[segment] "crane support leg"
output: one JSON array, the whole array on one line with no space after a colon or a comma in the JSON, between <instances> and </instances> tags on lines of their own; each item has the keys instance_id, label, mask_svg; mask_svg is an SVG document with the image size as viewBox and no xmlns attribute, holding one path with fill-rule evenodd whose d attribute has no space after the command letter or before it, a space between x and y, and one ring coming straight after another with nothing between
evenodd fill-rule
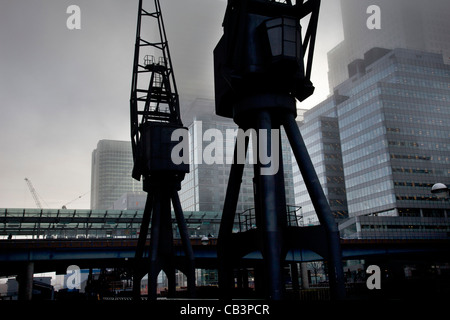
<instances>
[{"instance_id":1,"label":"crane support leg","mask_svg":"<svg viewBox=\"0 0 450 320\"><path fill-rule=\"evenodd\" d=\"M330 265L329 272L331 294L334 299L343 299L345 295L344 277L341 254L340 241L338 228L332 214L326 197L324 193L308 152L296 122L293 114L285 114L283 120L284 127L295 157L314 207L320 222L325 228L327 236L329 261Z\"/></svg>"},{"instance_id":2,"label":"crane support leg","mask_svg":"<svg viewBox=\"0 0 450 320\"><path fill-rule=\"evenodd\" d=\"M221 291L221 295L223 299L231 299L231 289L233 285L233 278L232 249L230 245L239 194L244 168L244 163L237 162L238 146L236 142L234 152L234 160L231 166L221 221L218 238L217 246L219 281L219 287ZM243 132L242 130L238 130L238 134L237 141L242 138ZM247 153L248 145L248 136L245 139L245 154Z\"/></svg>"},{"instance_id":3,"label":"crane support leg","mask_svg":"<svg viewBox=\"0 0 450 320\"><path fill-rule=\"evenodd\" d=\"M263 174L263 169L267 169L274 163L264 164L259 158L254 170L254 176L256 219L256 230L244 231L241 235L232 233L241 182L244 168L243 164L232 164L219 234L218 245L219 269L219 284L224 298L230 298L232 294L233 282L233 268L237 267L244 251L237 253L236 240L254 238L253 242L254 250L261 250L264 260L265 297L271 300L282 300L284 288L282 272L286 254L290 248L299 248L302 243L292 243L293 235L310 234L312 242L320 238L324 239L323 244L317 246L322 254L323 258L329 262L330 293L333 299L339 300L345 297L339 233L328 203L302 138L295 119L295 113L286 108L280 112L270 112L271 108L261 108L256 113L256 117L245 122L247 126L253 125L258 133L258 148L264 148L266 152L273 149L271 145L276 142L271 134L271 130L279 130L283 125L321 224L321 228L316 229L298 228L288 227L284 182L281 141L278 141L278 159L272 153L272 161L278 161L278 171L268 174ZM253 101L259 104L261 100L257 99ZM234 150L236 158L237 145ZM265 137L260 133L265 131Z\"/></svg>"}]
</instances>

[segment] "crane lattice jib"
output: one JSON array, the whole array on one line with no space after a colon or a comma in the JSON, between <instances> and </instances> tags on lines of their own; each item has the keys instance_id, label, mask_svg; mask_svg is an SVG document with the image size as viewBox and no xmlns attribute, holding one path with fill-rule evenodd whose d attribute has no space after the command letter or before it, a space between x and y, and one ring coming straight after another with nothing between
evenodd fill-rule
<instances>
[{"instance_id":1,"label":"crane lattice jib","mask_svg":"<svg viewBox=\"0 0 450 320\"><path fill-rule=\"evenodd\" d=\"M154 1L154 11L150 11L143 8L143 1L139 0L139 5L134 58L132 84L130 102L131 138L134 163L133 177L139 181L141 176L148 177L157 171L174 172L187 172L186 166L177 166L172 163L170 157L171 134L174 130L182 128L182 123L180 115L179 98L164 24L159 0ZM162 150L164 144L168 146L166 150Z\"/></svg>"},{"instance_id":2,"label":"crane lattice jib","mask_svg":"<svg viewBox=\"0 0 450 320\"><path fill-rule=\"evenodd\" d=\"M25 180L36 204L36 206L40 209L42 209L42 206L39 199L36 191L30 180L27 178L23 179Z\"/></svg>"},{"instance_id":3,"label":"crane lattice jib","mask_svg":"<svg viewBox=\"0 0 450 320\"><path fill-rule=\"evenodd\" d=\"M144 275L148 273L148 300L157 300L157 276L163 270L168 277L168 296L174 296L176 291L175 274L175 250L173 246L173 226L171 218L173 209L182 241L185 259L179 269L184 271L187 277L187 290L191 298L195 295L195 269L194 256L178 193L181 188L181 182L189 171L189 163L173 163L172 152L179 141L172 141L175 131L180 130L181 136L187 136L188 129L183 127L180 116L179 99L159 0L154 0L154 11L145 10L140 0L139 5L130 105L131 109L131 134L134 164L132 176L139 181L143 177L143 190L148 192L134 260L133 277L133 296L140 301L140 283ZM150 233L150 239L147 258L149 265L143 264L145 253L148 233ZM145 32L153 32L153 37Z\"/></svg>"}]
</instances>

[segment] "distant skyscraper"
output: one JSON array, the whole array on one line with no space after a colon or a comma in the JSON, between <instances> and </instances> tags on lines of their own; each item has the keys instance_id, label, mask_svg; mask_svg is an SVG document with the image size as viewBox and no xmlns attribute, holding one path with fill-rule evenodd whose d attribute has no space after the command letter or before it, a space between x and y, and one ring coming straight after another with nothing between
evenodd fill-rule
<instances>
[{"instance_id":1,"label":"distant skyscraper","mask_svg":"<svg viewBox=\"0 0 450 320\"><path fill-rule=\"evenodd\" d=\"M134 192L127 192L121 195L118 199L114 201L112 207L110 207L111 209L118 210L144 210L147 198L147 193L143 191L136 191Z\"/></svg>"},{"instance_id":2,"label":"distant skyscraper","mask_svg":"<svg viewBox=\"0 0 450 320\"><path fill-rule=\"evenodd\" d=\"M112 208L114 202L126 192L142 191L142 183L133 179L131 173L133 165L133 161L131 149L131 143L126 141L100 140L98 143L97 148L93 151L92 156L91 185L91 209L97 209L102 210Z\"/></svg>"},{"instance_id":3,"label":"distant skyscraper","mask_svg":"<svg viewBox=\"0 0 450 320\"><path fill-rule=\"evenodd\" d=\"M194 122L189 126L190 140L190 172L184 179L180 193L180 200L185 211L213 211L222 212L231 164L226 163L232 160L234 148L234 136L227 140L227 132L233 131L237 129L237 125L230 119L213 115L214 105L214 101L209 99L197 99L191 109L210 110L194 118ZM208 139L203 139L203 134L210 129L218 129L221 133L223 137L223 163L214 163L210 164L206 163L205 158L201 160L197 157L213 142ZM240 194L237 211L241 212L255 207L254 203L253 186L253 165L247 164L246 165L240 190ZM282 132L283 159L285 178L287 205L295 205L293 181L291 151L284 132Z\"/></svg>"},{"instance_id":4,"label":"distant skyscraper","mask_svg":"<svg viewBox=\"0 0 450 320\"><path fill-rule=\"evenodd\" d=\"M361 59L368 50L374 47L381 47L390 49L399 48L405 48L443 54L445 63L450 64L450 21L449 17L450 5L449 0L431 0L427 1L419 0L341 0L342 17L344 34L344 40L328 53L330 91L348 78L347 66L356 59ZM373 5L379 6L380 29L368 29L367 21L373 13L367 13L368 8Z\"/></svg>"},{"instance_id":5,"label":"distant skyscraper","mask_svg":"<svg viewBox=\"0 0 450 320\"><path fill-rule=\"evenodd\" d=\"M310 156L330 205L332 212L336 218L344 218L348 217L348 212L345 189L343 167L336 107L336 103L334 98L330 98L320 104L311 110L304 113L304 119L299 126ZM299 171L297 164L294 164L293 175L294 173L295 199L297 204L301 206L304 218L304 223L307 224L316 220L315 211L302 177Z\"/></svg>"},{"instance_id":6,"label":"distant skyscraper","mask_svg":"<svg viewBox=\"0 0 450 320\"><path fill-rule=\"evenodd\" d=\"M444 217L449 212L450 203L437 198L431 194L431 186L438 181L450 185L450 65L444 64L443 55L405 49L390 50L375 48L365 54L365 58L352 62L349 67L351 77L335 88L334 95L304 114L305 122L301 129L323 184L330 181L335 171L327 170L327 160L342 154L343 175L349 216L369 215L422 216ZM339 125L339 142L324 133L326 127L324 121L331 121ZM308 200L298 203L303 206L306 214L310 213ZM330 205L334 205L329 193ZM301 190L295 194L302 196Z\"/></svg>"}]
</instances>

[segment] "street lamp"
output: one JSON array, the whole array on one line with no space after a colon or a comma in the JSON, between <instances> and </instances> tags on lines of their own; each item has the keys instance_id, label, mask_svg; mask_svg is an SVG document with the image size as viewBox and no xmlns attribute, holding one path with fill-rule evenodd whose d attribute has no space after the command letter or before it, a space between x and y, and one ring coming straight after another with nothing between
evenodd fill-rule
<instances>
[{"instance_id":1,"label":"street lamp","mask_svg":"<svg viewBox=\"0 0 450 320\"><path fill-rule=\"evenodd\" d=\"M201 244L204 245L208 245L209 243L209 238L205 236L204 235L201 239Z\"/></svg>"},{"instance_id":2,"label":"street lamp","mask_svg":"<svg viewBox=\"0 0 450 320\"><path fill-rule=\"evenodd\" d=\"M441 183L437 183L433 185L431 189L431 193L434 194L439 198L448 199L449 197L449 189L446 184Z\"/></svg>"}]
</instances>

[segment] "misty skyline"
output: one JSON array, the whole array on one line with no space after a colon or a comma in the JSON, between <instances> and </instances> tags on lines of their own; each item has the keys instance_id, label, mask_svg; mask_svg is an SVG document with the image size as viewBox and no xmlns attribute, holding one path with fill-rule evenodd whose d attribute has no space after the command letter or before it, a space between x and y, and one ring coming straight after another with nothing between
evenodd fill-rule
<instances>
[{"instance_id":1,"label":"misty skyline","mask_svg":"<svg viewBox=\"0 0 450 320\"><path fill-rule=\"evenodd\" d=\"M100 0L93 1L83 0L58 1L54 0L7 0L0 3L0 96L1 108L0 125L1 131L0 146L2 153L0 160L0 208L17 207L32 208L36 207L24 178L29 178L40 196L44 208L59 208L82 195L83 197L69 204L67 208L89 208L89 195L91 180L91 155L99 140L106 139L129 141L130 137L129 128L129 103L138 1ZM162 0L161 4L183 111L196 97L213 99L213 83L212 52L222 33L221 25L226 5L225 0ZM326 53L342 40L339 0L323 0L322 4L312 79L317 89L315 94L300 107L310 108L328 96L327 64ZM69 5L78 5L81 10L81 30L69 30L65 24L70 15L65 12ZM145 6L153 9L153 1L147 0Z\"/></svg>"}]
</instances>

